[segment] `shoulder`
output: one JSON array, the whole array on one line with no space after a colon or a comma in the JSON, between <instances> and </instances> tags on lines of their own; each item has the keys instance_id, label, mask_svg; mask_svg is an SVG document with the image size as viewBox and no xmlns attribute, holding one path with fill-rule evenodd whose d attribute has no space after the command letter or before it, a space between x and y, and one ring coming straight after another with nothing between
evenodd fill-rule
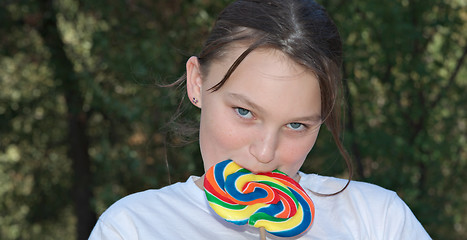
<instances>
[{"instance_id":1,"label":"shoulder","mask_svg":"<svg viewBox=\"0 0 467 240\"><path fill-rule=\"evenodd\" d=\"M197 188L192 179L189 179L187 182L177 183L158 189L147 190L129 195L119 200L109 207L100 217L93 231L93 235L124 236L127 238L131 238L144 236L154 234L160 235L161 229L151 226L141 228L151 222L155 226L160 226L173 219L177 212L195 208L199 203L199 199L203 197L203 192ZM113 237L108 238L113 240Z\"/></svg>"},{"instance_id":2,"label":"shoulder","mask_svg":"<svg viewBox=\"0 0 467 240\"><path fill-rule=\"evenodd\" d=\"M322 176L315 174L301 174L301 178L300 183L302 186L315 193L330 194L340 191L348 183L348 179L344 179L326 176ZM393 191L384 188L374 184L365 182L355 181L351 180L347 188L341 193L344 195L357 197L362 195L366 196L371 196L387 198L397 198L397 194Z\"/></svg>"},{"instance_id":3,"label":"shoulder","mask_svg":"<svg viewBox=\"0 0 467 240\"><path fill-rule=\"evenodd\" d=\"M110 225L122 225L131 226L139 218L146 213L154 213L160 211L159 202L168 200L174 197L175 194L180 187L181 183L177 183L160 189L153 189L131 194L122 198L110 206L99 218L99 222Z\"/></svg>"},{"instance_id":4,"label":"shoulder","mask_svg":"<svg viewBox=\"0 0 467 240\"><path fill-rule=\"evenodd\" d=\"M301 174L301 179L300 183L309 193L316 205L316 214L320 221L324 224L323 229L328 229L330 225L338 223L339 226L347 226L347 228L356 230L342 235L353 235L357 239L430 239L428 235L419 222L408 207L399 196L395 192L373 184L359 181L351 181L346 189L342 192L334 196L324 197L318 196L313 193L331 194L339 191L347 184L348 180L312 174ZM335 232L341 231L339 229L332 230Z\"/></svg>"},{"instance_id":5,"label":"shoulder","mask_svg":"<svg viewBox=\"0 0 467 240\"><path fill-rule=\"evenodd\" d=\"M337 206L345 206L345 209L352 209L357 210L360 214L370 218L373 216L377 216L380 218L388 215L389 208L392 211L405 211L405 204L399 197L396 192L384 188L374 184L351 180L346 189L338 194L327 197L320 197L317 195L316 200L320 201L322 206L326 206L330 208L334 208ZM344 188L348 182L348 180L333 177L321 176L314 174L304 174L300 183L305 189L309 191L311 195L321 194L332 194L338 192Z\"/></svg>"},{"instance_id":6,"label":"shoulder","mask_svg":"<svg viewBox=\"0 0 467 240\"><path fill-rule=\"evenodd\" d=\"M150 212L163 211L167 210L161 206L165 206L179 204L191 200L186 196L194 196L199 195L200 191L196 187L191 177L185 182L180 182L158 189L153 189L140 192L129 195L119 200L109 207L100 218L115 217L123 212L127 212L126 214L135 212L139 214L142 212Z\"/></svg>"}]
</instances>

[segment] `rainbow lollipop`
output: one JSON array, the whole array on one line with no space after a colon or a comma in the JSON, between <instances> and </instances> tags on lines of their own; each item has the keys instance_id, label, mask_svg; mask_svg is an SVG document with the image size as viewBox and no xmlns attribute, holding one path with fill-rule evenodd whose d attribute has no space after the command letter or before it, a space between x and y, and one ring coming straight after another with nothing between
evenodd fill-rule
<instances>
[{"instance_id":1,"label":"rainbow lollipop","mask_svg":"<svg viewBox=\"0 0 467 240\"><path fill-rule=\"evenodd\" d=\"M271 234L282 237L289 237L296 236L305 232L310 228L314 218L315 209L312 201L300 185L281 171L275 170L273 172L254 174L247 170L241 167L231 160L227 160L217 164L209 169L205 176L204 185L206 196L210 205L215 212L227 221L240 225L248 224L258 228L264 228Z\"/></svg>"}]
</instances>

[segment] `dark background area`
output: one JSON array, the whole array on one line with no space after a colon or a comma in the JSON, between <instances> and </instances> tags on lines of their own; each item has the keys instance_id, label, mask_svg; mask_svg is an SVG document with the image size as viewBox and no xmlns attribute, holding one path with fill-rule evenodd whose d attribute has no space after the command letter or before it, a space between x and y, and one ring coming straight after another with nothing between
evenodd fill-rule
<instances>
[{"instance_id":1,"label":"dark background area","mask_svg":"<svg viewBox=\"0 0 467 240\"><path fill-rule=\"evenodd\" d=\"M161 88L156 84L172 82L182 75L187 58L197 53L217 14L230 1L222 0L115 0L44 0L38 1L16 0L0 0L0 239L86 239L98 216L111 204L125 195L150 188L159 188L174 182L186 180L189 175L201 175L203 171L197 142L180 147L184 139L177 135L166 133L167 124L178 106L183 90ZM329 0L319 2L324 5L340 29L345 49L344 72L344 87L348 100L345 112L345 144L354 161L355 180L367 181L395 191L402 197L434 239L463 239L467 234L467 194L465 190L467 163L467 122L466 109L467 62L467 2L462 0L361 0L357 1ZM322 128L319 139L301 171L346 178L348 173L327 129ZM189 118L197 118L198 111L191 109L185 115Z\"/></svg>"}]
</instances>

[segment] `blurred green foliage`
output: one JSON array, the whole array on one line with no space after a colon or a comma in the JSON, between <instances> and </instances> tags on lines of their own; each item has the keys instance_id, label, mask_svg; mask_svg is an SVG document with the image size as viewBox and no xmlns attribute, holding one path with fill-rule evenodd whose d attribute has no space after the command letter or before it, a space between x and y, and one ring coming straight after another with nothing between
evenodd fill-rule
<instances>
[{"instance_id":1,"label":"blurred green foliage","mask_svg":"<svg viewBox=\"0 0 467 240\"><path fill-rule=\"evenodd\" d=\"M183 74L186 59L198 51L217 14L229 1L212 0L166 1L161 0L103 1L79 0L9 1L0 1L0 239L86 239L77 233L84 230L76 211L77 182L89 182L91 214L99 215L116 200L128 194L150 188L158 188L177 181L184 181L191 174L201 175L203 171L197 143L176 147L184 140L179 136L166 133L167 124L178 106L183 89L176 90L157 87L157 84L172 82ZM320 2L326 7L340 29L344 42L344 85L348 99L346 110L344 141L355 162L355 179L371 182L396 191L407 203L434 239L462 239L467 233L467 194L464 190L467 166L467 123L466 108L467 62L467 2L463 0L409 0L351 1L329 0ZM322 128L320 137L302 171L345 177L347 172L326 130ZM84 149L90 161L86 166L90 175L80 175L81 170L74 167L79 158L74 155L72 149ZM83 123L80 130L87 144L76 147L70 139L74 120ZM197 111L192 109L185 114L191 118L196 118ZM50 39L56 29L58 39Z\"/></svg>"}]
</instances>

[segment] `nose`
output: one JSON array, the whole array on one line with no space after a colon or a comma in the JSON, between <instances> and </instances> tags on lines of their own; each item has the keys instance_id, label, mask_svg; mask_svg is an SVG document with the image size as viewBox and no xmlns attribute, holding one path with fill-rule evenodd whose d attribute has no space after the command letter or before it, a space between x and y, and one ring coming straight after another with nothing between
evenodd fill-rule
<instances>
[{"instance_id":1,"label":"nose","mask_svg":"<svg viewBox=\"0 0 467 240\"><path fill-rule=\"evenodd\" d=\"M278 138L277 134L272 132L268 132L268 133L259 134L251 144L249 149L250 153L254 156L256 160L262 163L268 163L272 161L274 159L276 152L278 142Z\"/></svg>"}]
</instances>

